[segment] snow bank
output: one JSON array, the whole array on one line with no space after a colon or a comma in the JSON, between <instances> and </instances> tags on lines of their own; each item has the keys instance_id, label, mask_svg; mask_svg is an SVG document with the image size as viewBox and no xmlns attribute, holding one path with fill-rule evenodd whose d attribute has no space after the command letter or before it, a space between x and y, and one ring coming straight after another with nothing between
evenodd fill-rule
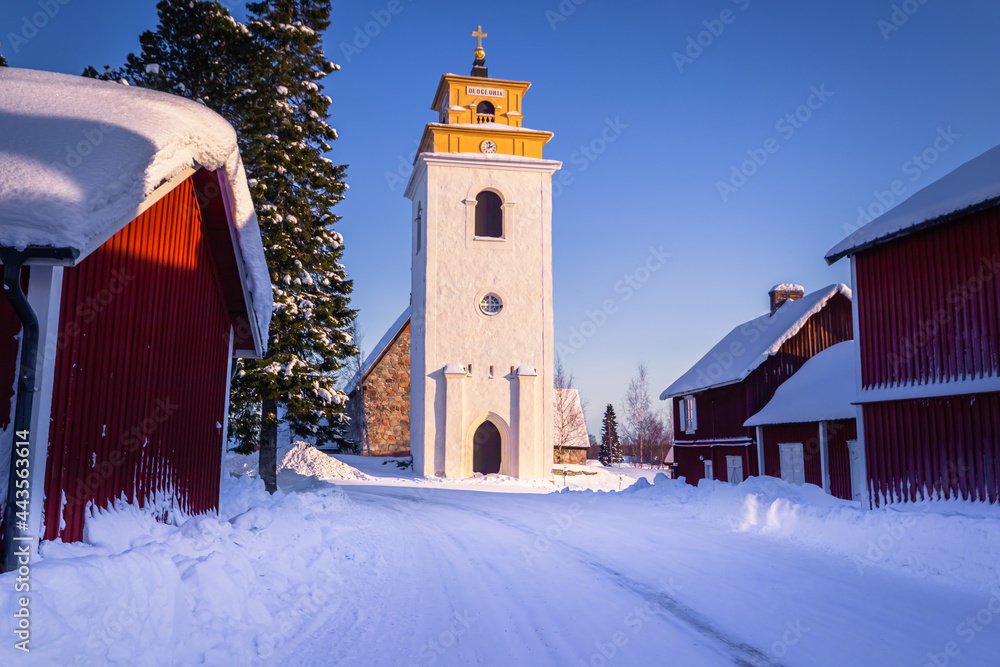
<instances>
[{"instance_id":1,"label":"snow bank","mask_svg":"<svg viewBox=\"0 0 1000 667\"><path fill-rule=\"evenodd\" d=\"M815 485L793 485L771 477L753 477L738 485L703 479L696 488L678 480L671 480L664 476L656 478L653 486L642 478L619 495L631 502L649 503L673 509L679 515L704 521L729 529L787 541L851 559L861 572L874 568L902 571L921 577L940 576L963 581L982 587L995 586L1000 577L1000 506L954 501L933 501L863 511L858 504L834 498Z\"/></svg>"},{"instance_id":2,"label":"snow bank","mask_svg":"<svg viewBox=\"0 0 1000 667\"><path fill-rule=\"evenodd\" d=\"M33 664L117 664L140 665L198 664L261 664L276 648L311 627L320 610L336 606L343 578L338 568L359 559L349 541L329 539L340 533L354 507L339 488L316 480L310 493L268 495L257 478L224 479L221 516L198 516L175 526L155 522L154 517L132 506L119 506L88 517L84 543L43 543L43 558L33 565L31 579L31 656ZM14 574L0 575L0 613L9 618L15 609ZM24 657L10 642L0 643L0 664L18 664Z\"/></svg>"},{"instance_id":3,"label":"snow bank","mask_svg":"<svg viewBox=\"0 0 1000 667\"><path fill-rule=\"evenodd\" d=\"M79 251L82 259L134 218L137 210L158 187L190 169L222 170L229 185L232 211L261 338L265 345L272 308L271 285L257 220L233 128L220 115L193 101L165 93L74 76L13 68L0 68L0 113L3 117L3 131L0 135L0 245L70 247Z\"/></svg>"},{"instance_id":4,"label":"snow bank","mask_svg":"<svg viewBox=\"0 0 1000 667\"><path fill-rule=\"evenodd\" d=\"M313 476L322 480L368 480L370 477L351 466L329 455L302 441L296 441L291 449L285 453L279 465L279 470L289 470L304 476Z\"/></svg>"}]
</instances>

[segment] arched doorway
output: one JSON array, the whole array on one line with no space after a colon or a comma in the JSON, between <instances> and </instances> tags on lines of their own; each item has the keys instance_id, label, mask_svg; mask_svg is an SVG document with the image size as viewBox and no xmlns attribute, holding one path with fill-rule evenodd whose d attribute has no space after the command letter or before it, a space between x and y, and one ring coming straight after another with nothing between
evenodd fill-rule
<instances>
[{"instance_id":1,"label":"arched doorway","mask_svg":"<svg viewBox=\"0 0 1000 667\"><path fill-rule=\"evenodd\" d=\"M501 433L492 422L487 420L478 427L473 437L473 472L485 474L499 473L501 468Z\"/></svg>"}]
</instances>

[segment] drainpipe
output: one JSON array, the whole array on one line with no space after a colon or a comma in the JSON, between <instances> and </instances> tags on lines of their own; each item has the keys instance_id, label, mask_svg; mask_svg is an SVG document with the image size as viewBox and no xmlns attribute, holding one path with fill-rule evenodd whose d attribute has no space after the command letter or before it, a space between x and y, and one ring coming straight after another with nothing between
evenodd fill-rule
<instances>
[{"instance_id":1,"label":"drainpipe","mask_svg":"<svg viewBox=\"0 0 1000 667\"><path fill-rule=\"evenodd\" d=\"M7 247L0 247L0 259L3 263L3 291L14 310L22 325L22 339L20 347L20 362L14 414L11 426L13 433L10 467L4 515L4 548L0 565L0 572L7 572L17 568L15 541L21 541L15 539L16 514L18 510L15 483L17 479L17 460L27 458L29 462L34 460L34 446L30 433L34 395L37 390L36 371L39 336L39 325L38 318L20 284L21 269L27 259L42 259L40 263L59 264L69 264L78 256L79 252L66 248L31 248L21 251ZM17 432L29 432L26 446L17 447ZM31 494L44 493L44 489L37 488L29 487ZM29 468L29 480L37 479L35 472ZM27 448L27 456L17 456L18 451Z\"/></svg>"}]
</instances>

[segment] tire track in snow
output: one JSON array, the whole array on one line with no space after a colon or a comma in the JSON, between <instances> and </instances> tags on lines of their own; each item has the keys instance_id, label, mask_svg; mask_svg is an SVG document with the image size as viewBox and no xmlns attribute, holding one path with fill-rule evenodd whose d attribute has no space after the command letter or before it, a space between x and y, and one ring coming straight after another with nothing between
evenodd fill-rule
<instances>
[{"instance_id":1,"label":"tire track in snow","mask_svg":"<svg viewBox=\"0 0 1000 667\"><path fill-rule=\"evenodd\" d=\"M664 591L659 591L620 572L600 562L595 555L583 549L561 542L553 541L553 545L570 552L579 563L600 573L617 586L657 606L665 619L672 620L683 629L693 630L701 637L712 642L714 650L742 667L782 667L782 663L774 661L767 653L727 635L713 625L710 619ZM483 517L534 538L537 532L530 527L511 519L467 506L438 501L429 493L422 501L438 506ZM376 495L401 500L413 500L395 493L378 491Z\"/></svg>"}]
</instances>

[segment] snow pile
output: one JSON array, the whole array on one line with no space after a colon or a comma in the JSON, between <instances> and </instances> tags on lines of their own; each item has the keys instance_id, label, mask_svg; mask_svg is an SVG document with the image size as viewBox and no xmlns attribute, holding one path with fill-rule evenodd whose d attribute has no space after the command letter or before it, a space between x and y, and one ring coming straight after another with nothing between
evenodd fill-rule
<instances>
[{"instance_id":1,"label":"snow pile","mask_svg":"<svg viewBox=\"0 0 1000 667\"><path fill-rule=\"evenodd\" d=\"M855 370L855 341L847 341L832 346L811 358L790 378L778 387L773 397L762 410L746 421L744 425L748 427L768 424L803 423L856 418L857 408L851 403L856 400L857 388Z\"/></svg>"},{"instance_id":2,"label":"snow pile","mask_svg":"<svg viewBox=\"0 0 1000 667\"><path fill-rule=\"evenodd\" d=\"M904 571L920 576L941 576L965 581L980 586L995 586L1000 577L1000 507L959 501L934 501L886 507L864 512L858 503L841 500L827 494L813 484L793 485L771 477L752 477L738 485L702 479L696 488L678 480L671 480L664 476L656 478L652 486L643 478L621 493L622 498L667 507L679 514L730 529L788 541L810 548L850 558L862 573L871 568Z\"/></svg>"},{"instance_id":3,"label":"snow pile","mask_svg":"<svg viewBox=\"0 0 1000 667\"><path fill-rule=\"evenodd\" d=\"M354 507L337 487L317 480L309 493L267 495L260 480L245 477L224 479L221 517L206 515L187 519L179 525L158 524L150 513L126 505L95 513L87 519L84 543L43 543L42 559L33 564L31 575L31 656L33 664L119 664L142 665L195 664L261 664L300 633L312 629L321 613L338 607L344 576L339 569L365 561L351 546L356 540L337 540ZM0 613L9 618L16 608L14 573L0 575ZM0 664L16 664L23 657L10 641L0 645Z\"/></svg>"},{"instance_id":4,"label":"snow pile","mask_svg":"<svg viewBox=\"0 0 1000 667\"><path fill-rule=\"evenodd\" d=\"M229 198L259 329L265 345L272 308L271 286L258 225L233 128L219 115L196 102L164 93L68 75L13 68L0 68L0 114L4 118L0 142L0 245L69 247L78 250L82 259L134 218L137 210L158 187L190 169L222 170L229 185Z\"/></svg>"},{"instance_id":5,"label":"snow pile","mask_svg":"<svg viewBox=\"0 0 1000 667\"><path fill-rule=\"evenodd\" d=\"M705 355L689 370L659 395L661 400L708 388L741 381L770 356L776 354L784 343L792 337L838 293L850 299L853 293L846 285L837 283L823 288L794 301L786 301L772 314L766 314L737 326Z\"/></svg>"},{"instance_id":6,"label":"snow pile","mask_svg":"<svg viewBox=\"0 0 1000 667\"><path fill-rule=\"evenodd\" d=\"M312 476L322 480L366 480L370 479L368 475L302 441L296 441L291 449L284 454L279 465L279 470L288 470L307 477Z\"/></svg>"}]
</instances>

